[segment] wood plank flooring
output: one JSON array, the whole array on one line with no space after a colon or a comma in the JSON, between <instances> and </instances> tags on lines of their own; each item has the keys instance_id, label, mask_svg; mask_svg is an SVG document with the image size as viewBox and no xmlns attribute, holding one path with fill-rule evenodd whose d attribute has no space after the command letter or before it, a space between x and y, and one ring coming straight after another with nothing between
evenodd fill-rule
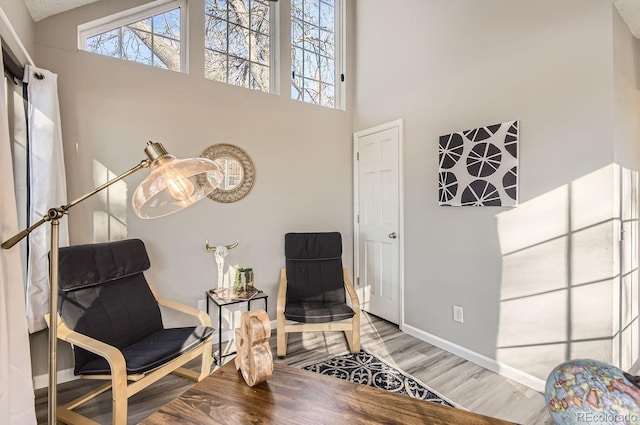
<instances>
[{"instance_id":1,"label":"wood plank flooring","mask_svg":"<svg viewBox=\"0 0 640 425\"><path fill-rule=\"evenodd\" d=\"M552 421L546 410L543 395L527 387L512 381L402 332L394 325L365 313L362 317L361 344L364 350L410 374L456 404L474 412L527 425L553 425ZM343 334L338 332L290 334L287 358L279 359L275 356L276 338L274 329L270 342L275 361L297 366L313 363L335 355L347 352L347 345ZM175 376L168 376L129 399L129 424L137 424L171 400L192 386L194 382ZM77 411L102 424L111 424L111 401L109 392L84 405ZM99 383L81 380L58 385L58 402L64 403L88 391ZM47 408L47 393L45 389L36 391L36 412L39 424L46 424ZM224 361L230 361L233 357L229 356Z\"/></svg>"}]
</instances>

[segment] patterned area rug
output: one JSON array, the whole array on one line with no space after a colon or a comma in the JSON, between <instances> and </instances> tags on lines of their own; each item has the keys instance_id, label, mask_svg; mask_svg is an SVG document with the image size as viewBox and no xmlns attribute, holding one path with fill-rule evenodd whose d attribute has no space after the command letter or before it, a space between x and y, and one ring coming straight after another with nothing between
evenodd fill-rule
<instances>
[{"instance_id":1,"label":"patterned area rug","mask_svg":"<svg viewBox=\"0 0 640 425\"><path fill-rule=\"evenodd\" d=\"M324 361L303 367L303 369L357 383L366 385L404 395L452 407L457 407L422 383L409 375L389 365L371 354L362 351L358 354L347 354L334 357Z\"/></svg>"}]
</instances>

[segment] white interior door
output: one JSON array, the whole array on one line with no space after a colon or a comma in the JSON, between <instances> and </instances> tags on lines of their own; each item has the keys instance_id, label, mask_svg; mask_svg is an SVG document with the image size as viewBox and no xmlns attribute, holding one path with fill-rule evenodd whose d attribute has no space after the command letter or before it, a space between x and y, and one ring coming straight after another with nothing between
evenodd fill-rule
<instances>
[{"instance_id":1,"label":"white interior door","mask_svg":"<svg viewBox=\"0 0 640 425\"><path fill-rule=\"evenodd\" d=\"M402 275L401 258L402 237L401 226L401 145L402 121L394 122L356 133L354 137L355 161L355 192L356 196L355 209L356 282L361 290L362 309L396 324L401 324Z\"/></svg>"}]
</instances>

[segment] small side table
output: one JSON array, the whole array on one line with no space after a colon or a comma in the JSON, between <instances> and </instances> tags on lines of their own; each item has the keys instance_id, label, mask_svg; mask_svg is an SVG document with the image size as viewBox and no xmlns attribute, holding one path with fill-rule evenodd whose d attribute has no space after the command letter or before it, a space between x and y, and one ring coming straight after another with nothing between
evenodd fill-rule
<instances>
[{"instance_id":1,"label":"small side table","mask_svg":"<svg viewBox=\"0 0 640 425\"><path fill-rule=\"evenodd\" d=\"M222 366L222 358L236 354L236 351L229 353L223 354L221 345L222 337L222 308L227 307L234 304L247 303L247 310L251 311L251 303L256 300L263 300L264 304L265 312L267 312L267 304L268 296L265 292L260 292L252 298L247 300L239 299L227 299L219 298L216 294L206 290L207 301L206 310L207 314L210 314L209 301L212 301L218 308L218 337L219 354L217 359L214 353L213 360L217 365Z\"/></svg>"}]
</instances>

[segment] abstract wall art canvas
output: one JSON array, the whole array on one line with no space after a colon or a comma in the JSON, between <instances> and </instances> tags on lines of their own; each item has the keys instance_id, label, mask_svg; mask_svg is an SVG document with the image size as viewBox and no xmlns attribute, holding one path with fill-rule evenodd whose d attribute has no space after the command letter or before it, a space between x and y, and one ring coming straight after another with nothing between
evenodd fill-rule
<instances>
[{"instance_id":1,"label":"abstract wall art canvas","mask_svg":"<svg viewBox=\"0 0 640 425\"><path fill-rule=\"evenodd\" d=\"M446 206L516 206L518 201L518 155L519 145L518 120L444 135L439 138L439 205Z\"/></svg>"}]
</instances>

